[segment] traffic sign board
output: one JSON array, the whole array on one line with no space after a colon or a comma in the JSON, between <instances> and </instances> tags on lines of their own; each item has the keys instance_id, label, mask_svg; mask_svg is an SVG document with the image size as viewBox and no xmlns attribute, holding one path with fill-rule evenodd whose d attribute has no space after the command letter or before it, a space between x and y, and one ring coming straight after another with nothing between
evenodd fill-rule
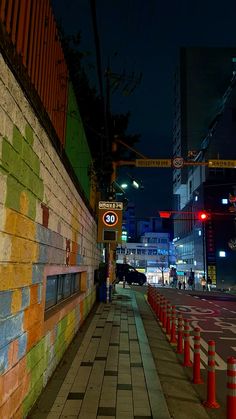
<instances>
[{"instance_id":1,"label":"traffic sign board","mask_svg":"<svg viewBox=\"0 0 236 419\"><path fill-rule=\"evenodd\" d=\"M154 167L158 168L159 166L160 168L167 167L171 167L171 159L136 159L136 167L150 167L148 168Z\"/></svg>"},{"instance_id":2,"label":"traffic sign board","mask_svg":"<svg viewBox=\"0 0 236 419\"><path fill-rule=\"evenodd\" d=\"M99 203L103 208L98 209L98 234L97 238L98 242L104 242L117 243L122 242L122 215L123 213L120 207L113 209L113 207L104 208L104 206L106 207L106 204L117 204L116 202L108 201L100 201ZM123 208L123 204L121 201L122 206Z\"/></svg>"},{"instance_id":3,"label":"traffic sign board","mask_svg":"<svg viewBox=\"0 0 236 419\"><path fill-rule=\"evenodd\" d=\"M209 160L208 163L209 168L236 168L236 160L221 160L215 159L217 160Z\"/></svg>"},{"instance_id":4,"label":"traffic sign board","mask_svg":"<svg viewBox=\"0 0 236 419\"><path fill-rule=\"evenodd\" d=\"M119 210L123 210L123 202L113 201L99 201L99 209L110 209Z\"/></svg>"},{"instance_id":5,"label":"traffic sign board","mask_svg":"<svg viewBox=\"0 0 236 419\"><path fill-rule=\"evenodd\" d=\"M107 226L112 227L110 226L115 226L117 224L118 220L118 214L117 216L116 212L112 211L108 211L103 214L103 223Z\"/></svg>"},{"instance_id":6,"label":"traffic sign board","mask_svg":"<svg viewBox=\"0 0 236 419\"><path fill-rule=\"evenodd\" d=\"M173 157L172 163L173 167L177 169L178 169L182 168L184 164L184 160L183 157L175 157L174 159Z\"/></svg>"}]
</instances>

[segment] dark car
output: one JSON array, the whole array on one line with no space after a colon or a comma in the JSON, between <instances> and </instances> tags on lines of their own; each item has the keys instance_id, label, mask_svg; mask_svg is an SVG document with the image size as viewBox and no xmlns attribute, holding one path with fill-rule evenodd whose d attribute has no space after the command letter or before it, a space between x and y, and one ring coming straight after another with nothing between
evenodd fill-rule
<instances>
[{"instance_id":1,"label":"dark car","mask_svg":"<svg viewBox=\"0 0 236 419\"><path fill-rule=\"evenodd\" d=\"M116 277L118 282L123 280L125 276L125 282L131 285L132 284L138 284L142 286L147 280L145 274L138 271L135 268L128 264L121 264L117 263L116 266Z\"/></svg>"}]
</instances>

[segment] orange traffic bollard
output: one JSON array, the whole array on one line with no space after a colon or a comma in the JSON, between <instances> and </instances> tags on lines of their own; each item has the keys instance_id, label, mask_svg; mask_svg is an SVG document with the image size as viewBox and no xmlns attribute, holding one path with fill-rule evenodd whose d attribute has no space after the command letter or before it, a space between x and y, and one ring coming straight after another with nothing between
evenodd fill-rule
<instances>
[{"instance_id":1,"label":"orange traffic bollard","mask_svg":"<svg viewBox=\"0 0 236 419\"><path fill-rule=\"evenodd\" d=\"M194 351L193 370L193 383L196 384L202 384L203 382L200 372L200 328L196 327L194 330Z\"/></svg>"},{"instance_id":2,"label":"orange traffic bollard","mask_svg":"<svg viewBox=\"0 0 236 419\"><path fill-rule=\"evenodd\" d=\"M176 315L175 306L172 306L172 317L171 332L171 336L170 343L174 345L177 343L176 334Z\"/></svg>"},{"instance_id":3,"label":"orange traffic bollard","mask_svg":"<svg viewBox=\"0 0 236 419\"><path fill-rule=\"evenodd\" d=\"M236 358L230 356L227 360L227 419L235 419L236 417Z\"/></svg>"},{"instance_id":4,"label":"orange traffic bollard","mask_svg":"<svg viewBox=\"0 0 236 419\"><path fill-rule=\"evenodd\" d=\"M167 313L166 328L166 334L169 335L170 335L171 331L171 306L168 302L167 307Z\"/></svg>"},{"instance_id":5,"label":"orange traffic bollard","mask_svg":"<svg viewBox=\"0 0 236 419\"><path fill-rule=\"evenodd\" d=\"M163 311L162 321L162 325L163 329L166 329L167 315L167 302L168 301L164 300Z\"/></svg>"},{"instance_id":6,"label":"orange traffic bollard","mask_svg":"<svg viewBox=\"0 0 236 419\"><path fill-rule=\"evenodd\" d=\"M183 319L181 314L178 314L178 320L177 337L177 349L176 351L178 354L182 354L183 350Z\"/></svg>"},{"instance_id":7,"label":"orange traffic bollard","mask_svg":"<svg viewBox=\"0 0 236 419\"><path fill-rule=\"evenodd\" d=\"M188 319L184 319L184 361L183 366L188 367L192 366L192 363L190 359L190 332L189 321Z\"/></svg>"},{"instance_id":8,"label":"orange traffic bollard","mask_svg":"<svg viewBox=\"0 0 236 419\"><path fill-rule=\"evenodd\" d=\"M164 298L165 297L161 296L160 304L159 317L159 321L162 325L163 315L163 310L164 302Z\"/></svg>"},{"instance_id":9,"label":"orange traffic bollard","mask_svg":"<svg viewBox=\"0 0 236 419\"><path fill-rule=\"evenodd\" d=\"M160 302L160 293L159 295L158 291L156 291L155 302L155 306L154 310L156 315L157 318L158 316L158 310Z\"/></svg>"},{"instance_id":10,"label":"orange traffic bollard","mask_svg":"<svg viewBox=\"0 0 236 419\"><path fill-rule=\"evenodd\" d=\"M215 341L213 341L213 340L208 342L208 363L207 384L207 400L203 402L203 406L210 408L218 408L221 406L217 403L215 393L216 393L215 372Z\"/></svg>"}]
</instances>

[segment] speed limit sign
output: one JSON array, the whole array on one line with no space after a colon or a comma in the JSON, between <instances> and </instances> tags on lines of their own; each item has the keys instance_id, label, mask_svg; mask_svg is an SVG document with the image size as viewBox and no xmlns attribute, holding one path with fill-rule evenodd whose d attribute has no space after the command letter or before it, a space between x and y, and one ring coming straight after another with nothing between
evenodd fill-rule
<instances>
[{"instance_id":1,"label":"speed limit sign","mask_svg":"<svg viewBox=\"0 0 236 419\"><path fill-rule=\"evenodd\" d=\"M99 243L104 243L108 242L113 243L122 243L122 221L123 203L116 201L100 201L98 211L98 230L97 239Z\"/></svg>"},{"instance_id":2,"label":"speed limit sign","mask_svg":"<svg viewBox=\"0 0 236 419\"><path fill-rule=\"evenodd\" d=\"M112 211L108 211L103 214L103 223L107 226L112 227L110 226L115 226L118 222L118 216L116 212Z\"/></svg>"},{"instance_id":3,"label":"speed limit sign","mask_svg":"<svg viewBox=\"0 0 236 419\"><path fill-rule=\"evenodd\" d=\"M181 157L175 157L174 159L173 157L172 163L173 167L177 169L181 169L183 167L184 163L184 159Z\"/></svg>"}]
</instances>

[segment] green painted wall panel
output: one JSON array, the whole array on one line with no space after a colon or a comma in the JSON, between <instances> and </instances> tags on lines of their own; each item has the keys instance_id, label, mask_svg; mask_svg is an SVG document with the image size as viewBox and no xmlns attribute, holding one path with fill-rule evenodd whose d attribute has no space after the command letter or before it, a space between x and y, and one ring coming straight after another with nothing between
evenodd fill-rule
<instances>
[{"instance_id":1,"label":"green painted wall panel","mask_svg":"<svg viewBox=\"0 0 236 419\"><path fill-rule=\"evenodd\" d=\"M66 137L65 150L68 157L79 181L88 199L90 198L90 180L88 174L88 170L91 164L92 159L90 151L88 145L78 107L75 95L71 84L69 85L68 104L67 120L66 129Z\"/></svg>"}]
</instances>

